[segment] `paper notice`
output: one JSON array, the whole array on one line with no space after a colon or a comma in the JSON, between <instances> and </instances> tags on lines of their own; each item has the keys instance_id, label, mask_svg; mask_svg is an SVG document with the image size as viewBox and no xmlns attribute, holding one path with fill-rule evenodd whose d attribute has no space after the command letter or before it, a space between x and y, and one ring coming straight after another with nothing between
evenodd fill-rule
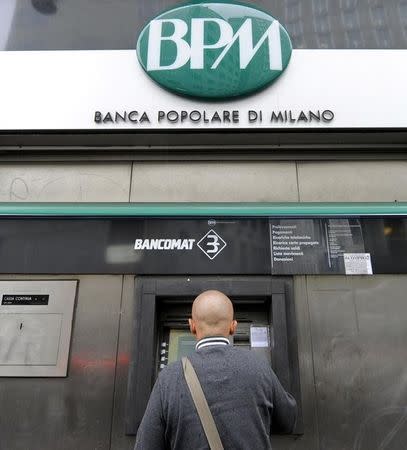
<instances>
[{"instance_id":1,"label":"paper notice","mask_svg":"<svg viewBox=\"0 0 407 450\"><path fill-rule=\"evenodd\" d=\"M344 259L345 271L346 275L372 275L372 269L370 253L343 253Z\"/></svg>"},{"instance_id":2,"label":"paper notice","mask_svg":"<svg viewBox=\"0 0 407 450\"><path fill-rule=\"evenodd\" d=\"M269 332L268 327L264 326L251 326L250 329L250 338L251 346L252 348L261 347L269 347Z\"/></svg>"}]
</instances>

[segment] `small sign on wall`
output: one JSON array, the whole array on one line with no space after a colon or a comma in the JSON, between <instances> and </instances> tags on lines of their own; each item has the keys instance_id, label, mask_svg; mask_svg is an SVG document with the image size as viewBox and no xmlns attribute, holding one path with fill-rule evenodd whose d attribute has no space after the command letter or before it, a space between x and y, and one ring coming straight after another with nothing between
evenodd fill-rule
<instances>
[{"instance_id":1,"label":"small sign on wall","mask_svg":"<svg viewBox=\"0 0 407 450\"><path fill-rule=\"evenodd\" d=\"M372 269L370 253L346 253L342 256L344 257L345 273L347 275L373 275Z\"/></svg>"},{"instance_id":2,"label":"small sign on wall","mask_svg":"<svg viewBox=\"0 0 407 450\"><path fill-rule=\"evenodd\" d=\"M23 306L44 305L48 305L49 301L49 294L41 295L32 295L24 294L22 295L6 294L2 296L2 305L16 306L18 305Z\"/></svg>"},{"instance_id":3,"label":"small sign on wall","mask_svg":"<svg viewBox=\"0 0 407 450\"><path fill-rule=\"evenodd\" d=\"M268 347L270 346L269 331L268 327L266 326L255 326L251 325L250 328L250 340L251 348L263 348Z\"/></svg>"}]
</instances>

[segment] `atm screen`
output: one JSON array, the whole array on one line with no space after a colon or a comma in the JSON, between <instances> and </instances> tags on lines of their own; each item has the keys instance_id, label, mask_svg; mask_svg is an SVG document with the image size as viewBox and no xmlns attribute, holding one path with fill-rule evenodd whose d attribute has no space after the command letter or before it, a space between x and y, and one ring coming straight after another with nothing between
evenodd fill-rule
<instances>
[{"instance_id":1,"label":"atm screen","mask_svg":"<svg viewBox=\"0 0 407 450\"><path fill-rule=\"evenodd\" d=\"M180 360L185 356L189 355L195 351L196 339L194 335L192 335L188 329L176 328L168 327L163 330L163 339L160 346L160 357L158 367L158 372L170 363ZM241 322L238 326L237 332L230 340L233 345L245 349L255 351L262 354L271 360L269 326L267 325L252 324L248 322Z\"/></svg>"},{"instance_id":2,"label":"atm screen","mask_svg":"<svg viewBox=\"0 0 407 450\"><path fill-rule=\"evenodd\" d=\"M195 349L196 340L189 330L175 329L170 329L169 335L168 352L168 363L170 363L181 359L182 357L187 356L192 353Z\"/></svg>"},{"instance_id":3,"label":"atm screen","mask_svg":"<svg viewBox=\"0 0 407 450\"><path fill-rule=\"evenodd\" d=\"M182 359L195 351L196 337L191 334L188 325L188 318L190 317L192 302L181 301L172 299L169 301L163 301L159 304L158 317L158 335L156 375L169 364ZM238 323L237 331L230 339L231 344L242 349L253 351L264 355L271 363L271 352L273 344L273 334L270 313L270 305L265 297L257 299L250 297L250 301L243 298L234 300L235 312L235 317Z\"/></svg>"}]
</instances>

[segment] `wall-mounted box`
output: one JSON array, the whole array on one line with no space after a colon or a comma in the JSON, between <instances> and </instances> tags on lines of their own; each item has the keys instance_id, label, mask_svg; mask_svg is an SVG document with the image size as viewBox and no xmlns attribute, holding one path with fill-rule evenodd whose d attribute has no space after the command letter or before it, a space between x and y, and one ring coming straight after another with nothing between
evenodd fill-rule
<instances>
[{"instance_id":1,"label":"wall-mounted box","mask_svg":"<svg viewBox=\"0 0 407 450\"><path fill-rule=\"evenodd\" d=\"M68 361L75 299L77 287L77 281L73 280L47 281L36 281L0 281L0 376L7 377L59 377L66 376Z\"/></svg>"}]
</instances>

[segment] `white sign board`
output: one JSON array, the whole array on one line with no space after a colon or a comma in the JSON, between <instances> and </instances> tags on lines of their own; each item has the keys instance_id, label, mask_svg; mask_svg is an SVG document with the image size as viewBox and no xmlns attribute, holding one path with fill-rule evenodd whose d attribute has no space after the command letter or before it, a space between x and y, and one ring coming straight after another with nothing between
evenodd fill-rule
<instances>
[{"instance_id":1,"label":"white sign board","mask_svg":"<svg viewBox=\"0 0 407 450\"><path fill-rule=\"evenodd\" d=\"M229 101L215 102L178 96L161 88L145 74L138 62L135 50L117 51L64 51L0 52L0 130L107 130L128 129L135 130L182 129L271 129L398 128L407 128L407 97L404 93L407 76L407 50L295 50L288 68L276 82L254 95Z\"/></svg>"}]
</instances>

